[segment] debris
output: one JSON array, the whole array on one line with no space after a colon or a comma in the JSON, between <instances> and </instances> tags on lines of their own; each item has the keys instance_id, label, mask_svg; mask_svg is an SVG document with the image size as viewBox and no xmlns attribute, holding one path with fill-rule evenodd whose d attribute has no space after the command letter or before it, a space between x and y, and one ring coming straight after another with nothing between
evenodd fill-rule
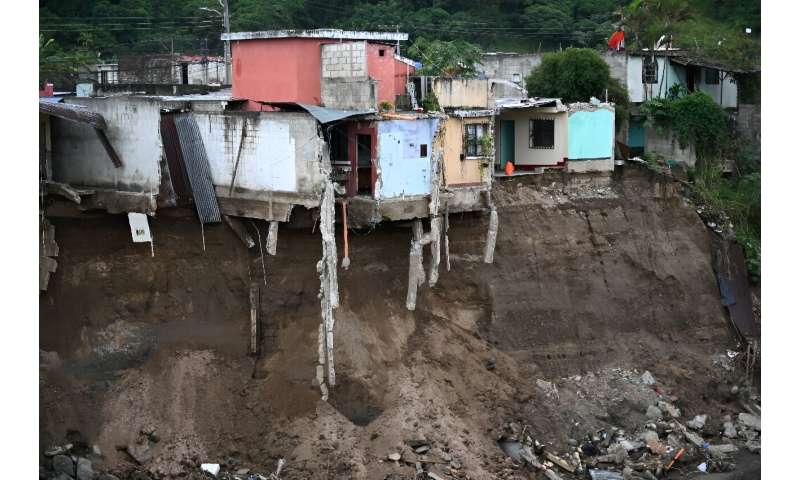
<instances>
[{"instance_id":1,"label":"debris","mask_svg":"<svg viewBox=\"0 0 800 480\"><path fill-rule=\"evenodd\" d=\"M652 374L648 371L645 371L643 375L642 373L641 379L644 384L649 385L653 385L656 383L655 379Z\"/></svg>"},{"instance_id":2,"label":"debris","mask_svg":"<svg viewBox=\"0 0 800 480\"><path fill-rule=\"evenodd\" d=\"M668 450L666 446L658 440L652 440L647 442L647 447L653 454L660 455L666 454Z\"/></svg>"},{"instance_id":3,"label":"debris","mask_svg":"<svg viewBox=\"0 0 800 480\"><path fill-rule=\"evenodd\" d=\"M609 463L622 464L628 457L628 453L624 446L616 442L607 449L607 454L598 457L597 460L598 463Z\"/></svg>"},{"instance_id":4,"label":"debris","mask_svg":"<svg viewBox=\"0 0 800 480\"><path fill-rule=\"evenodd\" d=\"M699 415L695 416L691 421L686 422L686 426L692 429L699 431L703 429L707 420L707 415L703 414L704 415Z\"/></svg>"},{"instance_id":5,"label":"debris","mask_svg":"<svg viewBox=\"0 0 800 480\"><path fill-rule=\"evenodd\" d=\"M216 477L219 473L220 469L220 465L219 464L205 463L200 465L201 471L210 473L212 476Z\"/></svg>"},{"instance_id":6,"label":"debris","mask_svg":"<svg viewBox=\"0 0 800 480\"><path fill-rule=\"evenodd\" d=\"M426 445L422 445L422 446L415 448L414 451L417 454L423 454L427 453L430 449L430 447Z\"/></svg>"},{"instance_id":7,"label":"debris","mask_svg":"<svg viewBox=\"0 0 800 480\"><path fill-rule=\"evenodd\" d=\"M745 445L745 446L749 452L753 453L760 453L760 441L754 440L748 440Z\"/></svg>"},{"instance_id":8,"label":"debris","mask_svg":"<svg viewBox=\"0 0 800 480\"><path fill-rule=\"evenodd\" d=\"M557 465L564 470L570 473L575 473L576 468L565 460L554 454L549 452L545 451L544 456L550 461Z\"/></svg>"},{"instance_id":9,"label":"debris","mask_svg":"<svg viewBox=\"0 0 800 480\"><path fill-rule=\"evenodd\" d=\"M277 243L279 222L274 220L269 222L269 225L266 242L266 248L268 255L275 256L277 252Z\"/></svg>"},{"instance_id":10,"label":"debris","mask_svg":"<svg viewBox=\"0 0 800 480\"><path fill-rule=\"evenodd\" d=\"M151 251L151 256L154 256L153 240L148 221L147 214L130 212L128 214L128 218L132 236L132 241L135 243L150 243Z\"/></svg>"},{"instance_id":11,"label":"debris","mask_svg":"<svg viewBox=\"0 0 800 480\"><path fill-rule=\"evenodd\" d=\"M732 444L722 444L718 445L712 445L707 448L708 453L715 458L723 458L727 455L738 451L738 447Z\"/></svg>"},{"instance_id":12,"label":"debris","mask_svg":"<svg viewBox=\"0 0 800 480\"><path fill-rule=\"evenodd\" d=\"M489 225L488 229L484 255L484 262L489 264L493 263L493 260L498 228L498 216L496 208L492 205L490 213Z\"/></svg>"},{"instance_id":13,"label":"debris","mask_svg":"<svg viewBox=\"0 0 800 480\"><path fill-rule=\"evenodd\" d=\"M388 459L392 461L399 462L400 459L402 458L400 453L395 452L388 454Z\"/></svg>"},{"instance_id":14,"label":"debris","mask_svg":"<svg viewBox=\"0 0 800 480\"><path fill-rule=\"evenodd\" d=\"M650 405L647 409L646 414L647 418L653 420L658 420L662 418L662 412L658 407L654 405Z\"/></svg>"},{"instance_id":15,"label":"debris","mask_svg":"<svg viewBox=\"0 0 800 480\"><path fill-rule=\"evenodd\" d=\"M737 419L738 423L748 428L754 429L760 431L761 429L761 422L760 417L752 414L746 413L740 413Z\"/></svg>"},{"instance_id":16,"label":"debris","mask_svg":"<svg viewBox=\"0 0 800 480\"><path fill-rule=\"evenodd\" d=\"M344 270L348 270L350 266L348 232L349 233L347 218L347 202L346 198L342 200L342 225L343 233L344 255L341 265Z\"/></svg>"},{"instance_id":17,"label":"debris","mask_svg":"<svg viewBox=\"0 0 800 480\"><path fill-rule=\"evenodd\" d=\"M726 437L731 438L736 438L737 436L737 432L736 428L733 423L729 421L724 423L724 431L723 435Z\"/></svg>"},{"instance_id":18,"label":"debris","mask_svg":"<svg viewBox=\"0 0 800 480\"><path fill-rule=\"evenodd\" d=\"M684 435L686 439L697 447L702 448L705 443L701 436L689 431L684 431Z\"/></svg>"},{"instance_id":19,"label":"debris","mask_svg":"<svg viewBox=\"0 0 800 480\"><path fill-rule=\"evenodd\" d=\"M285 464L285 459L281 458L279 458L276 470L273 474L270 474L270 480L280 480L280 475L283 468Z\"/></svg>"},{"instance_id":20,"label":"debris","mask_svg":"<svg viewBox=\"0 0 800 480\"><path fill-rule=\"evenodd\" d=\"M697 468L700 472L706 473L708 467L706 462L702 462L704 463L699 464Z\"/></svg>"},{"instance_id":21,"label":"debris","mask_svg":"<svg viewBox=\"0 0 800 480\"><path fill-rule=\"evenodd\" d=\"M53 470L57 473L63 473L71 477L75 475L75 466L73 460L69 456L63 455L54 455L52 462L53 466Z\"/></svg>"},{"instance_id":22,"label":"debris","mask_svg":"<svg viewBox=\"0 0 800 480\"><path fill-rule=\"evenodd\" d=\"M225 222L237 236L244 244L248 249L255 246L255 242L252 237L248 232L242 220L238 218L225 215L221 216Z\"/></svg>"},{"instance_id":23,"label":"debris","mask_svg":"<svg viewBox=\"0 0 800 480\"><path fill-rule=\"evenodd\" d=\"M589 475L592 480L623 480L623 476L619 473L606 470L589 469Z\"/></svg>"},{"instance_id":24,"label":"debris","mask_svg":"<svg viewBox=\"0 0 800 480\"><path fill-rule=\"evenodd\" d=\"M545 393L549 397L558 399L559 397L557 388L554 383L540 379L537 379L536 382L537 387Z\"/></svg>"},{"instance_id":25,"label":"debris","mask_svg":"<svg viewBox=\"0 0 800 480\"><path fill-rule=\"evenodd\" d=\"M665 467L665 471L669 471L678 460L683 456L685 452L685 448L680 448L676 454L667 466Z\"/></svg>"},{"instance_id":26,"label":"debris","mask_svg":"<svg viewBox=\"0 0 800 480\"><path fill-rule=\"evenodd\" d=\"M628 452L635 451L645 446L645 444L641 442L636 441L632 441L625 439L618 441Z\"/></svg>"},{"instance_id":27,"label":"debris","mask_svg":"<svg viewBox=\"0 0 800 480\"><path fill-rule=\"evenodd\" d=\"M670 403L662 401L658 401L658 408L662 411L667 413L673 418L679 418L681 415L681 410L676 407Z\"/></svg>"},{"instance_id":28,"label":"debris","mask_svg":"<svg viewBox=\"0 0 800 480\"><path fill-rule=\"evenodd\" d=\"M152 453L148 444L129 444L125 450L139 465L144 465L149 462L152 458Z\"/></svg>"},{"instance_id":29,"label":"debris","mask_svg":"<svg viewBox=\"0 0 800 480\"><path fill-rule=\"evenodd\" d=\"M64 454L72 448L72 444L68 444L63 446L54 446L47 449L43 454L47 457L51 457Z\"/></svg>"},{"instance_id":30,"label":"debris","mask_svg":"<svg viewBox=\"0 0 800 480\"><path fill-rule=\"evenodd\" d=\"M76 476L77 480L93 480L94 476L94 472L92 468L92 462L85 458L78 458L77 463L77 467Z\"/></svg>"}]
</instances>

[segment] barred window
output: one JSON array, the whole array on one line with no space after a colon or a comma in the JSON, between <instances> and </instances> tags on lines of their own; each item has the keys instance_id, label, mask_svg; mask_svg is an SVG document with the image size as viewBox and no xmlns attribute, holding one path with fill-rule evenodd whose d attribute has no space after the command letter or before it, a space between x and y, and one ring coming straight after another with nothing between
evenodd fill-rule
<instances>
[{"instance_id":1,"label":"barred window","mask_svg":"<svg viewBox=\"0 0 800 480\"><path fill-rule=\"evenodd\" d=\"M554 119L529 119L529 148L534 149L554 149Z\"/></svg>"},{"instance_id":2,"label":"barred window","mask_svg":"<svg viewBox=\"0 0 800 480\"><path fill-rule=\"evenodd\" d=\"M642 60L642 83L647 84L653 84L658 83L658 64L656 59L652 57L645 56Z\"/></svg>"},{"instance_id":3,"label":"barred window","mask_svg":"<svg viewBox=\"0 0 800 480\"><path fill-rule=\"evenodd\" d=\"M481 140L484 135L488 133L488 124L466 124L464 132L464 156L469 157L473 157L486 155L489 153L483 151Z\"/></svg>"}]
</instances>

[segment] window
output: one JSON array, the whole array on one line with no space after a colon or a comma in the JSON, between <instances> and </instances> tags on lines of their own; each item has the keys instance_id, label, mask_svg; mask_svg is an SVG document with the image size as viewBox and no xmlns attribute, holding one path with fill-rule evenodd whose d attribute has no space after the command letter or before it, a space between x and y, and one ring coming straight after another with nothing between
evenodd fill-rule
<instances>
[{"instance_id":1,"label":"window","mask_svg":"<svg viewBox=\"0 0 800 480\"><path fill-rule=\"evenodd\" d=\"M108 82L108 72L106 71L102 71L100 72L101 76L100 83L103 84L107 84Z\"/></svg>"},{"instance_id":2,"label":"window","mask_svg":"<svg viewBox=\"0 0 800 480\"><path fill-rule=\"evenodd\" d=\"M379 49L378 53L380 54L378 55L382 57L385 56L385 50L383 49Z\"/></svg>"},{"instance_id":3,"label":"window","mask_svg":"<svg viewBox=\"0 0 800 480\"><path fill-rule=\"evenodd\" d=\"M657 60L653 57L649 57L645 56L642 60L642 84L653 84L658 83L658 65Z\"/></svg>"},{"instance_id":4,"label":"window","mask_svg":"<svg viewBox=\"0 0 800 480\"><path fill-rule=\"evenodd\" d=\"M519 84L521 81L521 75L518 73L514 73L513 75L512 73L512 78L513 82Z\"/></svg>"},{"instance_id":5,"label":"window","mask_svg":"<svg viewBox=\"0 0 800 480\"><path fill-rule=\"evenodd\" d=\"M530 119L529 124L529 148L534 149L554 149L554 119Z\"/></svg>"},{"instance_id":6,"label":"window","mask_svg":"<svg viewBox=\"0 0 800 480\"><path fill-rule=\"evenodd\" d=\"M705 68L705 84L720 84L720 73L718 69Z\"/></svg>"},{"instance_id":7,"label":"window","mask_svg":"<svg viewBox=\"0 0 800 480\"><path fill-rule=\"evenodd\" d=\"M428 151L427 144L421 144L420 147L420 158L424 158L427 157Z\"/></svg>"},{"instance_id":8,"label":"window","mask_svg":"<svg viewBox=\"0 0 800 480\"><path fill-rule=\"evenodd\" d=\"M475 157L485 155L488 153L483 151L482 138L488 134L488 124L466 124L464 132L464 155L461 157Z\"/></svg>"}]
</instances>

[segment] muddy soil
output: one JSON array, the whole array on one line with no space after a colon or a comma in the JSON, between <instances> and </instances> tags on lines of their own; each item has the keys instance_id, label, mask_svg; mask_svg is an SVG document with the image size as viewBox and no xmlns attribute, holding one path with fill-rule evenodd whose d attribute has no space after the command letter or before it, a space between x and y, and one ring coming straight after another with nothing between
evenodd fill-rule
<instances>
[{"instance_id":1,"label":"muddy soil","mask_svg":"<svg viewBox=\"0 0 800 480\"><path fill-rule=\"evenodd\" d=\"M509 421L526 425L538 441L565 450L569 440L612 425L632 431L642 424L654 390L639 380L648 369L688 416L705 412L714 420L741 411L728 393L735 375L725 353L737 347L722 309L712 270L707 232L691 206L676 193L676 186L629 167L623 174L568 177L550 175L498 181L494 189L500 224L494 265L481 262L488 219L478 213L450 217L451 270L442 267L438 286L421 288L416 311L405 310L410 229L408 224L386 224L372 230L350 231L350 270L339 270L340 298L334 337L338 384L326 403L313 383L320 320L316 263L322 254L319 233L308 228L280 230L277 256L265 258L266 286L259 254L249 251L224 224L204 228L205 251L199 225L190 217L161 215L150 222L155 240L155 258L146 244L131 244L126 217L52 218L60 251L58 268L40 302L40 373L40 446L42 450L78 432L87 445L97 445L103 454L95 457L95 471L111 471L123 477L138 469L156 478L178 478L207 462L221 463L226 470L274 471L278 458L286 458L283 479L413 478L415 456L407 440L426 439L433 470L452 462L451 478L535 478L533 473L513 469L495 441ZM263 332L259 357L249 355L249 284L260 283ZM151 460L139 466L123 449L140 438L142 430L157 429L159 441L150 445ZM671 478L681 478L693 468L688 457ZM389 453L399 453L412 464L386 460ZM745 462L758 466L758 455Z\"/></svg>"}]
</instances>

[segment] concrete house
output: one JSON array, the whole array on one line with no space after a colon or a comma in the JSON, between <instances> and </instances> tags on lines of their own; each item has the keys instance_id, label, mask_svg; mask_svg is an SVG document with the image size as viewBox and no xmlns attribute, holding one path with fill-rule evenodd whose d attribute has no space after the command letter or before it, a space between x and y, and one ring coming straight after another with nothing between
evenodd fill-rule
<instances>
[{"instance_id":1,"label":"concrete house","mask_svg":"<svg viewBox=\"0 0 800 480\"><path fill-rule=\"evenodd\" d=\"M397 97L405 94L404 79L415 70L412 62L396 57L396 43L409 39L406 33L348 31L328 29L312 30L280 30L223 34L222 39L232 41L233 98L247 99L250 109L262 109L264 104L273 102L307 104L336 108L376 110L381 102L397 103Z\"/></svg>"}]
</instances>

